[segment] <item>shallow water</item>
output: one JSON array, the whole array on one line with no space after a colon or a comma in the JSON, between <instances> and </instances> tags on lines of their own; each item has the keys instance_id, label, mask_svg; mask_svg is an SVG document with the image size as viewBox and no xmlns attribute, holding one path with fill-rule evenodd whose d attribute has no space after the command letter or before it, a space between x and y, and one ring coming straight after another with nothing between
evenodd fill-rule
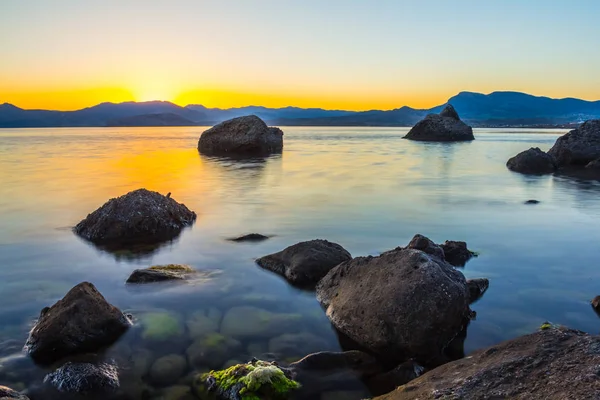
<instances>
[{"instance_id":1,"label":"shallow water","mask_svg":"<svg viewBox=\"0 0 600 400\"><path fill-rule=\"evenodd\" d=\"M26 339L27 333L42 307L52 304L80 281L92 281L111 303L136 315L162 310L170 313L180 326L177 346L145 340L138 327L112 349L114 353L134 353L141 348L150 349L154 357L167 353L184 353L191 340L188 322L198 310L224 315L233 307L251 306L277 313L274 317L292 314L299 323L274 325L273 330L239 338L241 345L227 358L239 361L269 350L269 340L288 331L312 333L322 339L315 347L336 350L340 346L313 294L292 288L277 276L257 268L252 260L302 240L324 238L341 244L355 256L375 254L407 243L415 233L422 233L435 241L464 240L480 255L462 269L467 277L489 277L491 289L473 306L478 318L469 325L465 347L466 353L535 330L545 320L594 333L598 331L599 320L588 302L599 293L600 183L555 176L527 177L506 170L506 159L534 145L547 150L564 130L475 129L475 142L448 144L420 143L401 140L406 128L285 128L284 154L265 159L225 160L200 156L195 148L202 128L85 128L0 130L0 304L2 357ZM110 198L141 187L171 195L198 213L197 222L177 239L141 257L126 253L107 253L75 237L69 228ZM210 283L127 288L123 283L132 270L152 264L183 263L201 269L223 271ZM30 386L41 380L44 370L33 373L6 372L7 359L0 359L0 384L19 387ZM264 242L248 244L227 242L226 238L251 232L276 236ZM279 357L291 360L312 349L286 349ZM542 201L537 205L523 205L528 198Z\"/></svg>"}]
</instances>

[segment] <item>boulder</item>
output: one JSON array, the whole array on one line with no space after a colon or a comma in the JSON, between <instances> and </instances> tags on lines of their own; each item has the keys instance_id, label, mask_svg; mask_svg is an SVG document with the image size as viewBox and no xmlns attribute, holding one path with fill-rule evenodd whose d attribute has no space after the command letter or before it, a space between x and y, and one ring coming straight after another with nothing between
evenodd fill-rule
<instances>
[{"instance_id":1,"label":"boulder","mask_svg":"<svg viewBox=\"0 0 600 400\"><path fill-rule=\"evenodd\" d=\"M300 330L303 318L301 314L276 313L256 307L250 306L238 306L228 310L221 323L220 334L237 339L256 338L269 338L289 332L296 332Z\"/></svg>"},{"instance_id":2,"label":"boulder","mask_svg":"<svg viewBox=\"0 0 600 400\"><path fill-rule=\"evenodd\" d=\"M283 147L283 133L280 128L273 127L269 127L258 117L254 115L249 115L225 121L203 132L198 143L198 150L202 153L209 155L266 155L272 153L282 152Z\"/></svg>"},{"instance_id":3,"label":"boulder","mask_svg":"<svg viewBox=\"0 0 600 400\"><path fill-rule=\"evenodd\" d=\"M87 352L95 352L104 346L114 343L131 325L129 319L118 309L107 302L93 284L84 281L71 289L64 297L51 307L43 309L37 322L31 331L25 345L25 351L38 363L51 363L71 354Z\"/></svg>"},{"instance_id":4,"label":"boulder","mask_svg":"<svg viewBox=\"0 0 600 400\"><path fill-rule=\"evenodd\" d=\"M149 375L152 383L156 386L168 386L177 383L178 379L185 374L187 367L187 362L185 357L177 354L172 354L156 359L150 368Z\"/></svg>"},{"instance_id":5,"label":"boulder","mask_svg":"<svg viewBox=\"0 0 600 400\"><path fill-rule=\"evenodd\" d=\"M466 242L462 241L445 241L445 243L440 245L440 246L444 253L444 257L447 262L455 266L463 267L472 257L476 256L476 254L468 249Z\"/></svg>"},{"instance_id":6,"label":"boulder","mask_svg":"<svg viewBox=\"0 0 600 400\"><path fill-rule=\"evenodd\" d=\"M583 166L595 160L600 158L600 119L586 121L575 129L557 139L554 145L548 152L556 161L558 167L579 166Z\"/></svg>"},{"instance_id":7,"label":"boulder","mask_svg":"<svg viewBox=\"0 0 600 400\"><path fill-rule=\"evenodd\" d=\"M415 249L420 250L428 254L436 257L442 260L446 259L445 258L445 254L443 249L428 238L420 234L416 234L411 240L408 245L407 248Z\"/></svg>"},{"instance_id":8,"label":"boulder","mask_svg":"<svg viewBox=\"0 0 600 400\"><path fill-rule=\"evenodd\" d=\"M464 327L471 313L469 306L469 294L464 276L449 264L420 250L407 248L388 252L376 257L359 257L341 264L329 272L317 285L317 299L326 309L326 313L335 328L358 345L370 351L388 363L397 364L411 358L425 366L437 365L447 360L443 351Z\"/></svg>"},{"instance_id":9,"label":"boulder","mask_svg":"<svg viewBox=\"0 0 600 400\"><path fill-rule=\"evenodd\" d=\"M183 228L192 225L196 218L196 214L188 209L185 205L178 203L168 195L164 196L159 193L139 188L120 197L111 199L76 225L74 229L75 233L85 239L98 245L114 247L155 243L171 240L178 236Z\"/></svg>"},{"instance_id":10,"label":"boulder","mask_svg":"<svg viewBox=\"0 0 600 400\"><path fill-rule=\"evenodd\" d=\"M441 142L464 141L469 141L474 140L472 128L459 119L458 114L451 104L447 104L440 114L430 114L416 124L408 133L404 138L419 141L436 141Z\"/></svg>"},{"instance_id":11,"label":"boulder","mask_svg":"<svg viewBox=\"0 0 600 400\"><path fill-rule=\"evenodd\" d=\"M115 392L120 386L117 367L113 364L103 363L96 365L89 363L78 363L68 362L61 367L44 378L44 382L52 386L60 392L69 393L91 393L95 394Z\"/></svg>"},{"instance_id":12,"label":"boulder","mask_svg":"<svg viewBox=\"0 0 600 400\"><path fill-rule=\"evenodd\" d=\"M536 147L529 149L518 154L507 161L506 166L512 171L527 174L535 174L539 175L553 173L556 169L555 161L553 157Z\"/></svg>"},{"instance_id":13,"label":"boulder","mask_svg":"<svg viewBox=\"0 0 600 400\"><path fill-rule=\"evenodd\" d=\"M476 278L467 280L466 284L469 291L469 295L470 303L472 303L481 298L485 292L489 287L489 280L486 278Z\"/></svg>"},{"instance_id":14,"label":"boulder","mask_svg":"<svg viewBox=\"0 0 600 400\"><path fill-rule=\"evenodd\" d=\"M242 236L230 238L227 240L234 242L260 242L266 240L270 238L270 236L266 236L261 234L255 233L251 233Z\"/></svg>"},{"instance_id":15,"label":"boulder","mask_svg":"<svg viewBox=\"0 0 600 400\"><path fill-rule=\"evenodd\" d=\"M283 276L291 283L300 286L307 286L314 285L334 267L343 262L351 259L350 253L344 249L341 245L320 239L302 242L291 246L277 253L271 254L260 258L256 261L259 266Z\"/></svg>"},{"instance_id":16,"label":"boulder","mask_svg":"<svg viewBox=\"0 0 600 400\"><path fill-rule=\"evenodd\" d=\"M125 283L150 283L174 280L183 280L187 279L198 271L187 265L177 264L170 264L166 265L158 265L143 269L138 269L134 270Z\"/></svg>"},{"instance_id":17,"label":"boulder","mask_svg":"<svg viewBox=\"0 0 600 400\"><path fill-rule=\"evenodd\" d=\"M377 400L485 399L544 400L583 399L597 399L600 392L600 337L569 329L552 327L535 333L517 338L473 353L467 357L441 366L383 396L377 397Z\"/></svg>"},{"instance_id":18,"label":"boulder","mask_svg":"<svg viewBox=\"0 0 600 400\"><path fill-rule=\"evenodd\" d=\"M30 399L26 396L16 391L5 386L0 386L0 400L10 399L23 400L28 400Z\"/></svg>"}]
</instances>

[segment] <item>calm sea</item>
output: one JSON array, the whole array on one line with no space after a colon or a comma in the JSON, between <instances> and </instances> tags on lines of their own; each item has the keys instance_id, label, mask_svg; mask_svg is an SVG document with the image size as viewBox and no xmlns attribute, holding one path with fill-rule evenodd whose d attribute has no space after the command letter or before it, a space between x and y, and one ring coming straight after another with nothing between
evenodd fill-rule
<instances>
[{"instance_id":1,"label":"calm sea","mask_svg":"<svg viewBox=\"0 0 600 400\"><path fill-rule=\"evenodd\" d=\"M478 316L469 326L464 349L467 353L535 330L546 320L597 334L600 322L588 302L600 292L600 183L555 176L523 176L506 170L506 159L534 145L546 151L564 130L475 129L475 142L450 144L418 143L401 139L407 128L284 128L285 152L272 158L237 161L207 158L195 150L202 127L187 128L117 128L5 129L0 132L0 343L23 343L40 309L57 301L74 285L85 280L94 283L109 302L136 315L151 312L171 313L186 333L196 312L217 308L217 315L226 315L231 308L247 305L278 314L301 314L301 331L326 340L328 349L339 349L338 342L313 294L295 289L278 277L255 266L254 259L303 240L322 238L342 244L354 256L373 255L406 243L418 232L436 241L463 240L480 255L462 269L466 277L488 277L491 285L484 297L472 306ZM167 194L199 214L196 223L176 240L148 254L107 253L77 238L69 229L110 198L141 187ZM123 284L133 269L166 263L186 263L200 270L222 270L210 283L129 289ZM256 349L269 350L269 340L286 332L277 331L241 340L243 346L228 358L244 361ZM42 378L0 371L0 385L29 386ZM226 238L252 232L276 236L259 244L229 243ZM161 356L160 346L130 339L128 351L135 352L139 346ZM523 205L529 198L541 201L539 205ZM289 350L288 359L302 355ZM175 352L185 353L186 344Z\"/></svg>"}]
</instances>

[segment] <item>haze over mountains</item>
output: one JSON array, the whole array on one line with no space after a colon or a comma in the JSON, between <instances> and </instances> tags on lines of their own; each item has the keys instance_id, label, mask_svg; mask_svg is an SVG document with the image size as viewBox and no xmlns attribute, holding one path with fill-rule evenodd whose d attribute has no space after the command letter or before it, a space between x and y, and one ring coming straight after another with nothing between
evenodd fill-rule
<instances>
[{"instance_id":1,"label":"haze over mountains","mask_svg":"<svg viewBox=\"0 0 600 400\"><path fill-rule=\"evenodd\" d=\"M68 127L137 126L164 126L213 125L219 122L242 115L255 114L271 125L293 126L411 126L428 114L439 112L444 104L425 110L415 109L406 106L388 111L375 110L359 112L339 110L327 110L316 108L305 109L296 107L270 108L255 106L225 109L207 108L201 105L190 105L182 107L169 102L154 101L148 102L102 103L92 107L73 111L25 110L7 103L0 105L0 127L6 128L29 127ZM534 96L517 92L494 92L488 95L470 92L462 92L446 101L454 106L463 120L474 126L561 126L580 123L588 119L600 118L600 101L587 101L573 98L555 99Z\"/></svg>"}]
</instances>

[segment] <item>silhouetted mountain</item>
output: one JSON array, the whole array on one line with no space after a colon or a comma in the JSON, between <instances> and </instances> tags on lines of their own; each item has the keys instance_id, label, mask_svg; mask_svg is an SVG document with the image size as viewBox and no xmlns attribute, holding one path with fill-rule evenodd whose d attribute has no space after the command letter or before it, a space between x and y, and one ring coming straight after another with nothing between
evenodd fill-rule
<instances>
[{"instance_id":1,"label":"silhouetted mountain","mask_svg":"<svg viewBox=\"0 0 600 400\"><path fill-rule=\"evenodd\" d=\"M198 124L179 115L172 113L158 113L156 114L146 114L126 117L109 120L106 125L112 127L129 127L172 126L194 126Z\"/></svg>"},{"instance_id":2,"label":"silhouetted mountain","mask_svg":"<svg viewBox=\"0 0 600 400\"><path fill-rule=\"evenodd\" d=\"M79 126L104 126L124 118L146 116L142 121L138 119L138 123L168 123L169 118L173 124L182 125L182 120L177 120L172 116L178 116L196 125L212 125L228 119L244 115L255 114L272 125L329 126L411 126L429 113L438 113L441 109L442 105L426 110L421 110L405 107L387 111L375 110L360 112L337 110L327 110L315 108L305 109L295 107L271 108L254 106L228 109L209 108L199 105L190 105L182 107L169 102L149 102L103 103L96 106L74 111L25 110L9 104L0 105L0 127L46 127ZM576 124L588 119L600 118L600 101L593 102L570 98L560 99L533 96L516 92L494 92L487 95L469 92L462 92L448 100L454 107L464 121L474 126L550 126ZM151 114L171 114L170 118L147 117Z\"/></svg>"}]
</instances>

